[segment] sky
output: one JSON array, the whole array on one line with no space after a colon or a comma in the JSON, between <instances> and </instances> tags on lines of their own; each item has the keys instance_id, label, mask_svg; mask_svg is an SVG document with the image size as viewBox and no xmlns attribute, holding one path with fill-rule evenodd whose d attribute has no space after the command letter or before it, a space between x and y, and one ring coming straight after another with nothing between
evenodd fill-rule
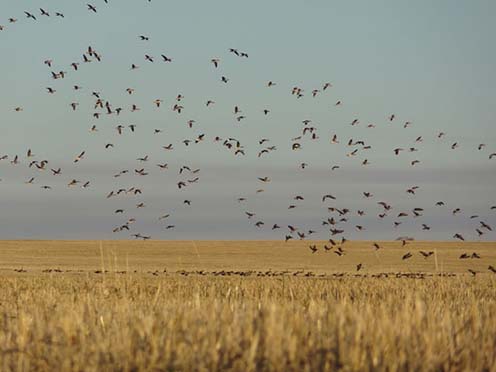
<instances>
[{"instance_id":1,"label":"sky","mask_svg":"<svg viewBox=\"0 0 496 372\"><path fill-rule=\"evenodd\" d=\"M91 0L98 13L87 10L87 1L47 1L5 0L0 5L0 61L0 154L10 158L0 161L0 239L127 239L134 232L160 239L277 239L285 236L288 224L317 231L316 238L329 238L328 227L320 225L330 215L326 207L349 208L352 212L343 227L350 239L393 239L399 236L413 236L418 239L450 240L457 231L474 240L481 220L496 228L494 186L496 182L496 158L487 158L496 151L495 119L496 53L494 46L496 4L492 1L232 1L193 1ZM90 92L97 92L115 107L125 107L123 114L92 118L94 99ZM49 168L63 168L62 176L28 168L27 148L34 152L34 160L49 160ZM194 177L177 174L182 165L201 169L199 182L178 191L177 181ZM239 138L247 155L237 156L213 140L213 136ZM291 139L300 135L306 118L317 128L318 141L305 135L298 151L291 150ZM397 228L392 227L398 213L415 207L425 208L424 216L416 219L409 217ZM110 191L133 186L143 188L143 196L106 198ZM346 147L348 139L363 140L373 149L359 151L357 158L345 155L356 147ZM82 56L90 45L102 55L102 62L82 63ZM122 169L147 168L149 176L112 177ZM377 218L380 200L393 204L393 210L384 221ZM178 114L171 110L177 94L183 94L184 113ZM111 232L130 218L137 218L130 232ZM137 132L118 135L114 126L136 124ZM393 148L416 146L420 151L394 156ZM90 188L66 187L71 179L91 182ZM194 139L204 132L206 141L185 147L180 141ZM278 150L257 158L257 152L273 144ZM237 104L246 118L238 123L232 111ZM290 91L295 85L304 89L304 97L297 99ZM235 57L228 48L236 48L249 54L249 58ZM50 71L67 71L67 78L53 80ZM338 200L323 204L320 198L329 192ZM83 161L74 165L73 159L83 150L87 152ZM414 197L404 192L413 185L420 186ZM483 240L495 240L494 232L484 231ZM158 171L156 163L169 163L168 171ZM165 101L159 110L152 104L157 97ZM142 165L135 159L149 155L150 161ZM36 15L37 21L25 18L24 10ZM330 145L333 133L338 135L340 144ZM173 59L171 63L160 62L162 53ZM270 176L270 184L263 184L256 178ZM166 222L158 221L158 215L172 214ZM21 164L14 166L10 161L19 154ZM294 202L295 194L305 196L304 202ZM433 205L440 199L447 204L442 209ZM373 192L373 199L363 198L363 191ZM173 142L174 151L163 151L163 147ZM51 17L41 16L39 6L48 11ZM155 57L154 64L144 60L145 54ZM135 113L128 110L132 103L141 109ZM193 129L186 127L187 120L196 120ZM217 70L209 60L220 58ZM78 72L72 70L71 62L79 62ZM253 226L258 220L266 223L261 229ZM325 82L333 83L331 88L321 91ZM97 125L99 132L89 133L90 126ZM193 200L189 208L183 204L184 198ZM269 228L276 223L284 228L274 231ZM42 62L53 58L52 69ZM80 103L76 112L69 105L73 102ZM428 231L420 229L423 222L432 228ZM64 13L64 19L53 16L56 11ZM42 184L53 186L51 191L41 189ZM126 209L123 215L113 213L118 208ZM413 159L421 160L417 166L409 166ZM147 207L136 209L135 204L144 202ZM356 210L365 210L365 216L356 216ZM210 108L204 104L207 100L216 101ZM149 36L149 41L140 41L139 35ZM463 211L457 215L450 213L458 207ZM257 214L248 220L246 210ZM338 165L342 168L330 172L331 165ZM229 78L227 85L221 81L221 75ZM439 132L447 133L441 140L436 137ZM105 149L106 143L113 143L115 148ZM312 89L321 89L314 99ZM259 146L260 138L271 140ZM371 165L360 165L366 157ZM47 86L57 91L48 95ZM136 89L130 96L125 88ZM277 83L268 89L268 80ZM164 131L154 136L154 128ZM33 185L25 182L35 176ZM140 67L131 71L133 62ZM356 224L366 228L358 232ZM261 111L271 109L266 117ZM349 125L356 118L360 124Z\"/></svg>"}]
</instances>

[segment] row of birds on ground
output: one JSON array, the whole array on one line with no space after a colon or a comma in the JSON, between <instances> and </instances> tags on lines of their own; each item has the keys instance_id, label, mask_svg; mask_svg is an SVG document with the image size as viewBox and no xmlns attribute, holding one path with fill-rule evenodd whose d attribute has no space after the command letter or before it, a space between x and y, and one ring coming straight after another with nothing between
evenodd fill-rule
<instances>
[{"instance_id":1,"label":"row of birds on ground","mask_svg":"<svg viewBox=\"0 0 496 372\"><path fill-rule=\"evenodd\" d=\"M344 249L347 239L343 235L366 230L366 225L350 222L367 214L365 209L352 210L345 207L337 207L338 197L330 193L319 197L327 213L320 226L329 232L329 244L323 245L322 252L333 251L338 257L347 253ZM364 167L370 166L371 162L366 155L373 148L365 139L343 138L336 133L321 135L318 126L310 119L301 120L300 132L286 142L287 150L297 152L307 148L312 149L312 141L318 141L323 137L330 146L345 146L344 157L357 160L358 164ZM92 101L89 107L78 101L67 102L68 109L73 112L88 109L88 120L96 121L105 117L116 121L114 128L114 139L139 131L141 126L133 123L123 124L124 114L137 113L143 109L134 102L129 107L117 105L98 90L88 89ZM46 65L48 77L53 81L53 85L45 87L46 94L53 95L65 88L64 81L71 73L76 77L79 70L85 65L105 62L104 54L90 46L81 53L81 57L68 65L69 71L57 65L55 57L41 60ZM208 141L218 145L236 158L250 153L253 147L237 137L213 135L202 132L180 142L163 144L161 150L171 152L179 146L189 147ZM28 148L25 156L0 154L0 164L8 162L14 167L25 161L29 169L50 173L55 178L64 174L62 167L55 167L48 159L36 159L35 152ZM242 208L248 220L258 229L266 228L272 230L287 229L287 233L283 234L285 241L293 239L305 239L319 232L319 228L308 229L293 225L282 226L277 223L268 223L258 218L257 213ZM376 217L380 220L393 219L391 226L396 230L409 218L422 219L425 209L421 207L396 212L391 202L379 200L375 202L379 209ZM417 155L426 138L417 135L406 146L391 148L391 154L399 158L407 154L414 156L404 163L417 168L422 162ZM152 159L148 154L136 158L137 166L115 172L111 177L116 180L126 176L147 177L151 171L148 165ZM178 171L177 189L182 191L200 182L200 169L187 165L181 165ZM316 98L334 89L332 82L325 82L319 87L308 90L300 86L290 86L286 93L298 100L308 97ZM143 186L136 185L128 187L118 187L105 193L106 199L114 199L123 196L143 197ZM137 231L131 234L136 218L128 215L125 222L113 227L113 233L129 232L133 238L148 240L152 237ZM491 225L477 214L466 216L472 222L474 234L479 238L492 231ZM223 58L235 57L248 60L249 53L236 48L228 48L228 56L211 58L209 62L215 71L221 70ZM170 110L181 118L188 112L185 95L178 93L171 99ZM265 158L278 149L269 138L258 138L258 148L255 152L257 158ZM40 8L39 13L25 11L25 17L33 21L38 21L40 17L64 17L63 13L50 11ZM159 52L159 57L149 54L143 55L143 63L174 63L174 57ZM240 125L248 118L240 104L232 108L233 123ZM386 125L401 126L406 130L414 124L410 121L399 122L395 114L388 114L384 120ZM259 196L272 181L271 176L265 175L253 180L261 184L253 193ZM364 138L367 131L376 128L376 124L370 123L363 125L359 118L352 118L349 122L350 127L363 128ZM92 181L72 178L65 183L70 188L79 187L86 189L92 186ZM173 217L170 212L157 217L166 230L174 229L176 225L167 222ZM83 162L88 155L87 150L82 149L73 156L72 161L74 167ZM298 194L292 198L287 210L297 209L305 200L305 196ZM152 98L149 103L156 110L164 109L166 100L162 98ZM201 126L199 120L186 118L184 122L187 128L193 130ZM421 188L418 184L404 189L405 195L413 197ZM161 172L171 170L168 162L158 162L153 167ZM432 138L444 145L445 131L433 133ZM454 151L461 147L459 140L447 144L445 149ZM140 89L128 86L122 94L131 97ZM110 152L117 144L109 137L103 145ZM345 104L339 98L328 105L336 110ZM450 213L454 216L464 215L460 207L450 207ZM136 35L137 42L147 43L152 38L147 35ZM89 132L94 135L100 131L100 125L90 123ZM460 259L479 259L479 254L475 253L461 255ZM271 107L263 107L259 114L269 118L271 113ZM361 196L366 200L374 200L373 192L363 191ZM219 81L228 87L232 79L221 74ZM487 145L481 142L473 149L479 152L486 152ZM217 104L212 98L204 101L205 108L212 108ZM114 210L114 215L125 215L128 208L120 207ZM275 81L267 81L264 87L276 90L278 85ZM234 199L241 205L248 203L248 197L240 196ZM464 242L466 237L456 231L451 237ZM432 227L426 223L419 223L420 231L429 231ZM37 176L32 176L24 182L30 186L36 183ZM414 238L401 236L397 239L405 245ZM97 13L97 5L87 4L88 12ZM328 168L332 172L338 172L342 165L333 164ZM41 190L53 190L54 184L41 184ZM71 90L86 92L82 85L74 84ZM128 66L131 71L139 70L141 66L136 62ZM435 201L432 205L439 208L447 207L443 201ZM154 127L152 135L164 134L164 129ZM426 259L433 255L432 251L420 251L421 255ZM146 208L145 201L137 200L135 208ZM296 166L302 170L309 167L309 163L301 162ZM488 152L486 156L490 160L496 159L496 152ZM310 253L319 252L317 245L309 245ZM192 207L192 199L184 199L181 204ZM25 110L20 104L13 110L20 114ZM487 214L496 213L496 205L489 207ZM401 257L406 261L413 255L409 252ZM17 22L17 18L9 18L8 23L13 24ZM382 248L378 243L372 243L375 250ZM0 25L0 31L7 27Z\"/></svg>"}]
</instances>

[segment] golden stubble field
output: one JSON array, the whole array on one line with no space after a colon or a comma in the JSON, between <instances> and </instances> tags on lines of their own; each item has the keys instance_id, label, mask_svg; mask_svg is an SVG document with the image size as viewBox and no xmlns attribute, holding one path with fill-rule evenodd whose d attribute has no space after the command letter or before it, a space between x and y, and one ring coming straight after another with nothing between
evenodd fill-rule
<instances>
[{"instance_id":1,"label":"golden stubble field","mask_svg":"<svg viewBox=\"0 0 496 372\"><path fill-rule=\"evenodd\" d=\"M397 242L379 242L381 249L373 250L371 242L345 243L343 256L324 251L322 242L142 242L107 242L91 241L65 242L0 242L0 371L313 371L317 370L370 371L496 371L496 275L487 269L489 265L496 266L496 245L492 243L446 243L412 242L403 247ZM461 254L474 252L482 258L458 259ZM317 243L319 251L312 254L307 246ZM436 252L426 260L420 250ZM411 259L401 260L407 252L413 253ZM364 267L356 272L358 262Z\"/></svg>"},{"instance_id":2,"label":"golden stubble field","mask_svg":"<svg viewBox=\"0 0 496 372\"><path fill-rule=\"evenodd\" d=\"M318 241L219 241L140 241L0 241L0 273L13 273L12 269L23 269L30 273L34 274L46 269L59 269L69 272L102 270L102 265L105 270L127 270L145 272L165 269L169 272L200 270L211 271L225 270L288 271L310 271L321 274L325 273L354 272L357 264L362 263L361 273L400 272L429 272L468 273L468 268L480 272L488 272L488 265L496 266L496 242L409 242L403 247L401 242L377 242L381 248L377 250L373 246L373 242L347 242L341 246L345 253L341 257L334 253L337 249L326 251L323 247L326 242ZM480 255L481 259L459 259L461 254L466 253L470 255L475 252ZM418 252L431 251L436 253L426 259ZM308 247L315 244L319 250L313 254ZM402 261L403 256L409 252L413 254L411 258Z\"/></svg>"}]
</instances>

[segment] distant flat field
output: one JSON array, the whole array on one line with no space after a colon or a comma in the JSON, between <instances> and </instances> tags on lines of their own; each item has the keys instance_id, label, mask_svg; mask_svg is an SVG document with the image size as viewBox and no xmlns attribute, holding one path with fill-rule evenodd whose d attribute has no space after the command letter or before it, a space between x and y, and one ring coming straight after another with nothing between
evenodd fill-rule
<instances>
[{"instance_id":1,"label":"distant flat field","mask_svg":"<svg viewBox=\"0 0 496 372\"><path fill-rule=\"evenodd\" d=\"M183 270L191 272L197 270L212 272L222 270L245 271L286 271L290 273L303 271L318 274L345 273L356 273L358 264L363 264L360 274L389 272L468 273L468 268L477 272L492 274L488 269L489 264L496 267L496 242L408 242L406 246L402 246L401 242L376 242L382 247L377 250L368 241L348 242L341 246L345 253L341 257L334 253L335 249L326 252L323 247L326 242L318 241L291 241L287 243L283 241L0 241L0 274L17 273L22 269L23 274L36 273L55 268L64 272L93 272L97 270L150 272L155 271L173 273ZM466 253L470 255L475 252L482 258L459 259L460 255ZM431 257L424 258L419 251L435 251ZM316 243L318 250L313 254L308 247ZM412 258L404 260L401 258L410 251Z\"/></svg>"}]
</instances>

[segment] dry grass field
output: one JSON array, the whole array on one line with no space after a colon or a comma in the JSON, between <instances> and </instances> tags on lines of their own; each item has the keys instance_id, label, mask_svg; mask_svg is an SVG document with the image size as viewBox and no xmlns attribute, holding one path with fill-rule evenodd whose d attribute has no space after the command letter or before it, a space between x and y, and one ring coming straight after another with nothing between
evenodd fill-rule
<instances>
[{"instance_id":1,"label":"dry grass field","mask_svg":"<svg viewBox=\"0 0 496 372\"><path fill-rule=\"evenodd\" d=\"M12 269L26 269L28 274L34 274L46 269L58 269L72 272L101 270L103 265L105 270L129 270L143 272L168 270L168 272L201 270L210 271L228 270L285 271L310 271L321 274L354 272L357 264L363 263L362 273L401 272L430 272L467 273L468 268L486 273L488 265L496 266L496 242L410 242L404 247L401 242L378 242L381 248L377 250L372 246L373 242L346 242L342 247L346 254L340 257L332 251L326 252L323 248L325 242L307 241L290 241L286 243L282 241L0 241L0 273L12 273ZM477 252L482 259L459 259L460 254ZM426 259L418 252L423 251L435 251L436 254ZM308 247L317 243L318 252L312 254ZM405 261L400 258L409 252L414 255Z\"/></svg>"},{"instance_id":2,"label":"dry grass field","mask_svg":"<svg viewBox=\"0 0 496 372\"><path fill-rule=\"evenodd\" d=\"M444 243L412 242L403 247L397 242L379 242L381 249L373 250L371 242L345 243L343 256L323 251L323 242L317 243L319 251L312 254L308 247L312 242L124 242L0 242L0 371L7 371L330 371L496 371L496 275L487 269L489 265L496 266L496 243ZM481 258L458 259L461 254L477 252ZM436 252L425 260L419 250ZM407 252L413 253L411 259L401 260ZM358 262L364 267L356 272Z\"/></svg>"}]
</instances>

